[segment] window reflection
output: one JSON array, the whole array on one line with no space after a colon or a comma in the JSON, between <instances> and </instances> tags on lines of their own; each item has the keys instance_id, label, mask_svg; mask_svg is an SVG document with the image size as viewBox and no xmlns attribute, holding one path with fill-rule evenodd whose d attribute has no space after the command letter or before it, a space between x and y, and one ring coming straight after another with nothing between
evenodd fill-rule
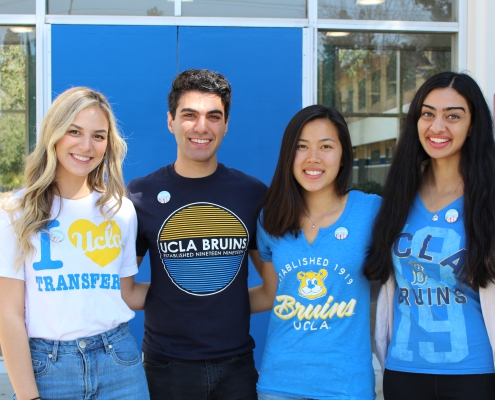
<instances>
[{"instance_id":1,"label":"window reflection","mask_svg":"<svg viewBox=\"0 0 495 400\"><path fill-rule=\"evenodd\" d=\"M413 21L435 21L448 22L453 21L452 8L452 0L384 0L381 4L371 5L358 4L357 0L318 0L318 18L325 19L342 19L365 20L390 20Z\"/></svg>"},{"instance_id":2,"label":"window reflection","mask_svg":"<svg viewBox=\"0 0 495 400\"><path fill-rule=\"evenodd\" d=\"M170 16L174 15L174 2L166 0L72 0L48 0L47 5L47 14L70 15L94 15L149 16Z\"/></svg>"},{"instance_id":3,"label":"window reflection","mask_svg":"<svg viewBox=\"0 0 495 400\"><path fill-rule=\"evenodd\" d=\"M362 32L351 33L346 36L332 36L327 32L320 31L318 37L319 50L318 55L318 102L337 108L342 112L348 123L354 150L354 168L351 184L356 187L379 194L393 156L399 132L410 102L420 85L429 77L438 72L451 69L451 34L389 34Z\"/></svg>"},{"instance_id":4,"label":"window reflection","mask_svg":"<svg viewBox=\"0 0 495 400\"><path fill-rule=\"evenodd\" d=\"M268 1L264 0L193 0L195 1L182 2L182 16L189 16L231 17L262 18L306 18L306 0L272 0Z\"/></svg>"},{"instance_id":5,"label":"window reflection","mask_svg":"<svg viewBox=\"0 0 495 400\"><path fill-rule=\"evenodd\" d=\"M0 191L9 190L22 185L24 159L35 142L35 118L36 114L35 101L35 33L33 27L0 27L0 161Z\"/></svg>"},{"instance_id":6,"label":"window reflection","mask_svg":"<svg viewBox=\"0 0 495 400\"><path fill-rule=\"evenodd\" d=\"M0 14L35 14L36 10L36 0L0 0Z\"/></svg>"}]
</instances>

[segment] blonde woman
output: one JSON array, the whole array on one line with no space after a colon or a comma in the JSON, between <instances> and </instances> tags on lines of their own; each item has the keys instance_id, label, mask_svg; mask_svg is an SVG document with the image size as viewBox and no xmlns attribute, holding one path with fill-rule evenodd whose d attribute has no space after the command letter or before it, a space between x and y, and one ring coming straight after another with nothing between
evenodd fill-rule
<instances>
[{"instance_id":1,"label":"blonde woman","mask_svg":"<svg viewBox=\"0 0 495 400\"><path fill-rule=\"evenodd\" d=\"M85 87L75 87L61 94L53 103L43 121L40 138L34 151L27 159L25 171L25 188L2 195L0 203L0 339L5 362L17 399L149 399L148 391L139 351L126 323L135 315L129 307L141 309L148 285L134 283L133 275L137 273L135 252L136 216L131 202L125 198L121 166L127 146L120 136L109 103L103 95Z\"/></svg>"}]
</instances>

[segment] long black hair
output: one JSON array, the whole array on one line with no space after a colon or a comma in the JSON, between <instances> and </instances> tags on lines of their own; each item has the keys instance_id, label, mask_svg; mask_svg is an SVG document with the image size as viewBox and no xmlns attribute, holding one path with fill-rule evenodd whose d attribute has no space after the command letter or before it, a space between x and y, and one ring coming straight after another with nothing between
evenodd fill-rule
<instances>
[{"instance_id":1,"label":"long black hair","mask_svg":"<svg viewBox=\"0 0 495 400\"><path fill-rule=\"evenodd\" d=\"M335 193L340 197L346 194L348 190L348 184L353 165L353 152L348 127L343 117L337 110L321 105L313 105L304 108L294 115L286 127L282 140L277 166L270 186L265 195L260 206L260 210L264 208L263 227L268 234L277 237L283 236L287 231L297 237L300 230L300 217L305 208L300 186L293 174L293 166L298 142L302 129L308 122L318 119L327 119L336 127L342 148L341 166L334 184Z\"/></svg>"},{"instance_id":2,"label":"long black hair","mask_svg":"<svg viewBox=\"0 0 495 400\"><path fill-rule=\"evenodd\" d=\"M364 271L368 279L385 282L393 271L391 248L404 226L410 209L422 182L422 163L429 158L419 140L417 125L425 98L432 90L440 88L452 88L465 98L471 114L471 123L468 136L461 150L461 159L459 165L459 172L463 180L464 188L464 221L466 236L467 255L458 278L475 289L486 286L488 282L495 280L495 185L493 181L495 170L495 146L492 116L483 94L475 81L465 73L443 72L430 77L419 89L412 101L407 115L404 129L399 141L383 190L383 201L374 226L372 247L368 256Z\"/></svg>"}]
</instances>

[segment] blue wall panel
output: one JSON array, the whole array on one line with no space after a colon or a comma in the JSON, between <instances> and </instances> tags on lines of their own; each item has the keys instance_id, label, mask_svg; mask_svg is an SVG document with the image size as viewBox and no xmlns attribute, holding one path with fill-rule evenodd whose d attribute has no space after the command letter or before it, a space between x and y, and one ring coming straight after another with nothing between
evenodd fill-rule
<instances>
[{"instance_id":1,"label":"blue wall panel","mask_svg":"<svg viewBox=\"0 0 495 400\"><path fill-rule=\"evenodd\" d=\"M169 137L166 115L167 109L167 95L170 89L172 79L176 75L177 41L177 28L157 26L106 26L84 25L52 25L52 89L53 97L72 86L84 85L100 91L107 96L119 121L119 126L129 145L129 149L124 168L126 182L134 178L148 173L174 160L176 155L176 145Z\"/></svg>"},{"instance_id":2,"label":"blue wall panel","mask_svg":"<svg viewBox=\"0 0 495 400\"><path fill-rule=\"evenodd\" d=\"M284 28L238 28L216 27L180 27L179 71L191 68L208 68L224 74L232 85L233 97L229 130L219 152L219 161L257 177L268 184L271 180L278 156L280 142L285 128L290 119L302 107L302 29Z\"/></svg>"},{"instance_id":3,"label":"blue wall panel","mask_svg":"<svg viewBox=\"0 0 495 400\"><path fill-rule=\"evenodd\" d=\"M228 166L239 169L269 184L276 164L283 130L293 114L302 107L302 29L273 28L179 27L141 26L52 25L52 83L53 97L70 87L80 85L89 86L104 93L111 103L129 147L124 169L126 182L136 177L144 175L176 159L176 144L166 125L167 97L173 77L177 72L190 68L208 68L223 73L233 85L233 98L229 131L219 152L219 160ZM252 333L256 341L255 359L258 367L265 341L268 312L252 317ZM140 311L130 325L139 344L142 339L143 315ZM146 257L136 280L150 280L149 264ZM250 287L261 282L252 265L249 280Z\"/></svg>"}]
</instances>

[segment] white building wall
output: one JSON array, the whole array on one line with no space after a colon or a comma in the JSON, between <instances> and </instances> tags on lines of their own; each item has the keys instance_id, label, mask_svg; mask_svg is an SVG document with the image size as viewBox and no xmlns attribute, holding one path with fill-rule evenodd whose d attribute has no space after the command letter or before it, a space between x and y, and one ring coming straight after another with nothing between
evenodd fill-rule
<instances>
[{"instance_id":1,"label":"white building wall","mask_svg":"<svg viewBox=\"0 0 495 400\"><path fill-rule=\"evenodd\" d=\"M471 74L477 81L484 92L492 110L494 105L495 85L495 1L491 0L468 0L468 6L467 59L467 72Z\"/></svg>"}]
</instances>

